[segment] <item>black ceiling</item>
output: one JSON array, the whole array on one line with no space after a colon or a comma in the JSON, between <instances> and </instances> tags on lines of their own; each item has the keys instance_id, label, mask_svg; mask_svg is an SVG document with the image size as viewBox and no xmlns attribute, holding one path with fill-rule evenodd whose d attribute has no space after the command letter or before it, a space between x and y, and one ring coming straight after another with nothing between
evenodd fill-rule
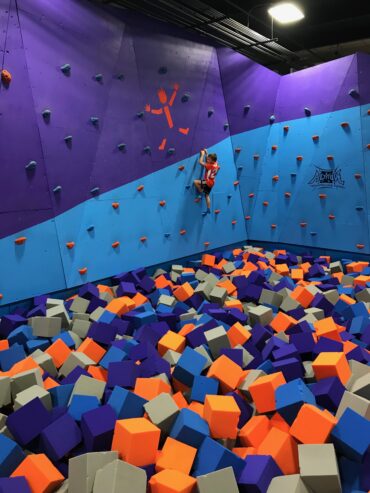
<instances>
[{"instance_id":1,"label":"black ceiling","mask_svg":"<svg viewBox=\"0 0 370 493\"><path fill-rule=\"evenodd\" d=\"M343 54L339 48L342 44L370 37L370 0L293 0L305 12L305 18L297 23L283 26L275 23L271 32L271 19L267 12L268 6L279 1L263 2L255 0L100 0L105 3L120 5L181 26L212 38L245 54L251 58L281 73L285 73L329 60ZM334 49L326 51L318 48L334 44ZM271 36L276 40L270 42Z\"/></svg>"}]
</instances>

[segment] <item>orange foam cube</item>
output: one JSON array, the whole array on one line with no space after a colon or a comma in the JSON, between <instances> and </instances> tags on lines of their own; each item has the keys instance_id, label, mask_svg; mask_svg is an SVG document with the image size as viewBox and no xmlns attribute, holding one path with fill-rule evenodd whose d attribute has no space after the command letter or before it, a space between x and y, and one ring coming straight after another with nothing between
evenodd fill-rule
<instances>
[{"instance_id":1,"label":"orange foam cube","mask_svg":"<svg viewBox=\"0 0 370 493\"><path fill-rule=\"evenodd\" d=\"M214 255L208 254L204 254L202 257L202 264L206 266L213 267L215 264L216 258Z\"/></svg>"},{"instance_id":2,"label":"orange foam cube","mask_svg":"<svg viewBox=\"0 0 370 493\"><path fill-rule=\"evenodd\" d=\"M211 435L214 438L236 438L237 434L237 427L241 411L235 400L232 396L212 395L207 395L205 399L204 410L204 418L209 424Z\"/></svg>"},{"instance_id":3,"label":"orange foam cube","mask_svg":"<svg viewBox=\"0 0 370 493\"><path fill-rule=\"evenodd\" d=\"M228 279L226 279L226 280L218 282L216 285L216 286L224 288L227 292L229 296L233 296L235 293L237 289L235 285Z\"/></svg>"},{"instance_id":4,"label":"orange foam cube","mask_svg":"<svg viewBox=\"0 0 370 493\"><path fill-rule=\"evenodd\" d=\"M290 296L301 304L303 308L308 308L314 298L314 294L312 293L307 289L299 286L292 292Z\"/></svg>"},{"instance_id":5,"label":"orange foam cube","mask_svg":"<svg viewBox=\"0 0 370 493\"><path fill-rule=\"evenodd\" d=\"M168 469L166 469L154 475L153 475L149 481L150 489L151 493L194 493L197 480L190 476L179 471Z\"/></svg>"},{"instance_id":6,"label":"orange foam cube","mask_svg":"<svg viewBox=\"0 0 370 493\"><path fill-rule=\"evenodd\" d=\"M172 397L179 409L187 408L188 406L188 404L182 392L180 391L172 395Z\"/></svg>"},{"instance_id":7,"label":"orange foam cube","mask_svg":"<svg viewBox=\"0 0 370 493\"><path fill-rule=\"evenodd\" d=\"M290 434L300 442L306 444L321 444L326 443L332 430L337 423L337 419L327 410L321 410L315 406L308 404L304 404L300 409L290 429Z\"/></svg>"},{"instance_id":8,"label":"orange foam cube","mask_svg":"<svg viewBox=\"0 0 370 493\"><path fill-rule=\"evenodd\" d=\"M229 309L233 308L237 309L241 312L243 312L243 307L242 302L236 299L232 299L230 300L226 300L224 304L224 307Z\"/></svg>"},{"instance_id":9,"label":"orange foam cube","mask_svg":"<svg viewBox=\"0 0 370 493\"><path fill-rule=\"evenodd\" d=\"M53 379L54 378L48 377L43 381L43 385L46 390L49 390L55 387L60 386L60 384Z\"/></svg>"},{"instance_id":10,"label":"orange foam cube","mask_svg":"<svg viewBox=\"0 0 370 493\"><path fill-rule=\"evenodd\" d=\"M50 493L60 486L65 478L53 464L45 454L36 454L32 455L28 455L13 472L10 477L24 476L29 484L32 493Z\"/></svg>"},{"instance_id":11,"label":"orange foam cube","mask_svg":"<svg viewBox=\"0 0 370 493\"><path fill-rule=\"evenodd\" d=\"M275 427L283 431L288 432L289 432L290 428L289 424L288 424L280 414L276 412L272 417L271 416L270 423L271 427Z\"/></svg>"},{"instance_id":12,"label":"orange foam cube","mask_svg":"<svg viewBox=\"0 0 370 493\"><path fill-rule=\"evenodd\" d=\"M241 444L246 447L258 447L266 437L270 429L270 422L268 418L262 414L258 416L253 416L241 429L238 436Z\"/></svg>"},{"instance_id":13,"label":"orange foam cube","mask_svg":"<svg viewBox=\"0 0 370 493\"><path fill-rule=\"evenodd\" d=\"M275 267L276 272L281 275L284 276L290 275L289 274L289 268L287 264L276 264Z\"/></svg>"},{"instance_id":14,"label":"orange foam cube","mask_svg":"<svg viewBox=\"0 0 370 493\"><path fill-rule=\"evenodd\" d=\"M351 370L345 355L343 352L321 352L316 358L313 362L312 366L316 379L319 380L329 377L338 377L344 385L346 384L351 375Z\"/></svg>"},{"instance_id":15,"label":"orange foam cube","mask_svg":"<svg viewBox=\"0 0 370 493\"><path fill-rule=\"evenodd\" d=\"M6 340L0 340L0 351L4 350L9 349L9 344L8 340L4 339Z\"/></svg>"},{"instance_id":16,"label":"orange foam cube","mask_svg":"<svg viewBox=\"0 0 370 493\"><path fill-rule=\"evenodd\" d=\"M194 401L193 401L188 405L188 409L193 411L197 413L201 418L204 418L204 405L198 402Z\"/></svg>"},{"instance_id":17,"label":"orange foam cube","mask_svg":"<svg viewBox=\"0 0 370 493\"><path fill-rule=\"evenodd\" d=\"M118 452L121 459L135 466L143 466L155 463L160 436L160 429L153 424L146 418L132 418L128 419L117 420L115 426L111 450Z\"/></svg>"},{"instance_id":18,"label":"orange foam cube","mask_svg":"<svg viewBox=\"0 0 370 493\"><path fill-rule=\"evenodd\" d=\"M127 296L122 296L124 297L119 297L112 300L111 300L105 308L109 312L117 314L119 317L135 308L135 302Z\"/></svg>"},{"instance_id":19,"label":"orange foam cube","mask_svg":"<svg viewBox=\"0 0 370 493\"><path fill-rule=\"evenodd\" d=\"M146 297L142 294L138 292L131 298L134 303L135 303L135 307L141 306L147 302L148 302L148 298Z\"/></svg>"},{"instance_id":20,"label":"orange foam cube","mask_svg":"<svg viewBox=\"0 0 370 493\"><path fill-rule=\"evenodd\" d=\"M281 385L287 383L282 372L277 372L270 375L265 375L260 377L253 382L249 387L249 391L254 402L256 406L258 413L262 413L274 411L276 407L275 396L275 389Z\"/></svg>"},{"instance_id":21,"label":"orange foam cube","mask_svg":"<svg viewBox=\"0 0 370 493\"><path fill-rule=\"evenodd\" d=\"M197 452L197 449L184 443L169 437L168 437L165 442L159 457L156 463L156 471L158 472L167 469L173 469L189 475Z\"/></svg>"},{"instance_id":22,"label":"orange foam cube","mask_svg":"<svg viewBox=\"0 0 370 493\"><path fill-rule=\"evenodd\" d=\"M236 447L232 449L232 452L243 459L244 459L249 455L256 455L257 451L255 447Z\"/></svg>"},{"instance_id":23,"label":"orange foam cube","mask_svg":"<svg viewBox=\"0 0 370 493\"><path fill-rule=\"evenodd\" d=\"M235 347L237 345L242 345L249 340L251 336L251 332L244 327L240 322L236 322L235 324L230 327L230 328L227 332L227 336L229 340L231 347Z\"/></svg>"},{"instance_id":24,"label":"orange foam cube","mask_svg":"<svg viewBox=\"0 0 370 493\"><path fill-rule=\"evenodd\" d=\"M176 299L183 302L190 298L193 295L194 291L193 287L192 287L188 281L180 286L174 291L174 295Z\"/></svg>"},{"instance_id":25,"label":"orange foam cube","mask_svg":"<svg viewBox=\"0 0 370 493\"><path fill-rule=\"evenodd\" d=\"M298 449L297 444L290 434L279 429L273 427L260 445L257 450L257 454L262 455L270 455L273 457L277 464L285 475L294 474L299 473L298 462Z\"/></svg>"},{"instance_id":26,"label":"orange foam cube","mask_svg":"<svg viewBox=\"0 0 370 493\"><path fill-rule=\"evenodd\" d=\"M337 325L332 317L328 317L317 321L313 324L318 337L324 337L335 340L339 342L342 342L338 329Z\"/></svg>"},{"instance_id":27,"label":"orange foam cube","mask_svg":"<svg viewBox=\"0 0 370 493\"><path fill-rule=\"evenodd\" d=\"M304 273L303 269L299 268L295 268L297 269L291 269L291 278L294 280L303 280L304 278Z\"/></svg>"},{"instance_id":28,"label":"orange foam cube","mask_svg":"<svg viewBox=\"0 0 370 493\"><path fill-rule=\"evenodd\" d=\"M105 349L98 344L91 338L87 337L78 348L78 351L83 353L96 363L98 363L104 355L106 353Z\"/></svg>"},{"instance_id":29,"label":"orange foam cube","mask_svg":"<svg viewBox=\"0 0 370 493\"><path fill-rule=\"evenodd\" d=\"M170 349L177 352L181 353L185 349L186 341L185 337L175 332L169 330L158 342L158 353L162 356Z\"/></svg>"},{"instance_id":30,"label":"orange foam cube","mask_svg":"<svg viewBox=\"0 0 370 493\"><path fill-rule=\"evenodd\" d=\"M366 285L370 280L370 276L362 275L358 275L354 280L354 286L359 286L366 287Z\"/></svg>"},{"instance_id":31,"label":"orange foam cube","mask_svg":"<svg viewBox=\"0 0 370 493\"><path fill-rule=\"evenodd\" d=\"M150 400L162 393L171 393L171 387L165 382L159 378L137 378L135 384L134 393L145 399Z\"/></svg>"},{"instance_id":32,"label":"orange foam cube","mask_svg":"<svg viewBox=\"0 0 370 493\"><path fill-rule=\"evenodd\" d=\"M230 392L236 388L243 374L242 368L229 358L223 354L213 362L208 371L207 376L216 378L220 383L221 391L224 393Z\"/></svg>"},{"instance_id":33,"label":"orange foam cube","mask_svg":"<svg viewBox=\"0 0 370 493\"><path fill-rule=\"evenodd\" d=\"M276 333L284 332L291 327L296 324L297 324L297 320L290 316L282 312L278 312L276 316L274 318L269 324L273 329Z\"/></svg>"},{"instance_id":34,"label":"orange foam cube","mask_svg":"<svg viewBox=\"0 0 370 493\"><path fill-rule=\"evenodd\" d=\"M95 366L89 366L87 370L90 375L95 379L107 382L108 378L108 371L101 367Z\"/></svg>"},{"instance_id":35,"label":"orange foam cube","mask_svg":"<svg viewBox=\"0 0 370 493\"><path fill-rule=\"evenodd\" d=\"M50 355L52 359L56 368L59 369L64 363L71 353L71 350L63 340L59 338L45 350L45 353Z\"/></svg>"}]
</instances>

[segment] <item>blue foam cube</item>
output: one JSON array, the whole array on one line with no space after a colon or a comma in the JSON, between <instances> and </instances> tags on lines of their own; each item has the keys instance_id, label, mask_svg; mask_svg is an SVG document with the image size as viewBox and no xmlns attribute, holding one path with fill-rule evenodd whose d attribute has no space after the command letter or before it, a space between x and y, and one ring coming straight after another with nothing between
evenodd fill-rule
<instances>
[{"instance_id":1,"label":"blue foam cube","mask_svg":"<svg viewBox=\"0 0 370 493\"><path fill-rule=\"evenodd\" d=\"M190 395L191 400L197 401L203 403L205 399L206 395L217 395L219 386L219 382L216 379L203 376L195 376L194 378L193 385L191 391L191 397Z\"/></svg>"},{"instance_id":2,"label":"blue foam cube","mask_svg":"<svg viewBox=\"0 0 370 493\"><path fill-rule=\"evenodd\" d=\"M304 382L299 378L279 386L275 391L276 411L291 425L295 419L300 409L304 403L315 405L316 404L314 395Z\"/></svg>"},{"instance_id":3,"label":"blue foam cube","mask_svg":"<svg viewBox=\"0 0 370 493\"><path fill-rule=\"evenodd\" d=\"M117 415L117 419L125 419L138 417L142 417L144 414L144 404L148 401L141 397L126 389L116 386L115 386L111 394L107 403L111 406Z\"/></svg>"},{"instance_id":4,"label":"blue foam cube","mask_svg":"<svg viewBox=\"0 0 370 493\"><path fill-rule=\"evenodd\" d=\"M190 387L193 383L194 377L201 374L206 363L207 359L202 355L190 347L186 347L173 371L173 377L182 383Z\"/></svg>"},{"instance_id":5,"label":"blue foam cube","mask_svg":"<svg viewBox=\"0 0 370 493\"><path fill-rule=\"evenodd\" d=\"M198 448L204 440L210 433L208 423L196 413L188 409L181 409L171 429L170 436L175 439L183 442L193 447Z\"/></svg>"},{"instance_id":6,"label":"blue foam cube","mask_svg":"<svg viewBox=\"0 0 370 493\"><path fill-rule=\"evenodd\" d=\"M362 462L369 447L370 443L370 421L357 413L350 408L347 408L344 412L337 424L332 431L331 437L337 452L338 452L350 459L358 462Z\"/></svg>"}]
</instances>

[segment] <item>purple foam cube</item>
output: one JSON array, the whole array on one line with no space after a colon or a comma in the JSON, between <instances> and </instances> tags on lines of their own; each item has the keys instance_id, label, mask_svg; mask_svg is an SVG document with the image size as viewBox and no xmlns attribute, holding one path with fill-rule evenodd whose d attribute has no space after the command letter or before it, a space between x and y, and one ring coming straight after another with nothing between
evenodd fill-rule
<instances>
[{"instance_id":1,"label":"purple foam cube","mask_svg":"<svg viewBox=\"0 0 370 493\"><path fill-rule=\"evenodd\" d=\"M165 322L151 322L153 323L146 324L140 327L137 331L135 335L136 340L143 342L150 342L154 347L158 342L170 329L169 325Z\"/></svg>"},{"instance_id":2,"label":"purple foam cube","mask_svg":"<svg viewBox=\"0 0 370 493\"><path fill-rule=\"evenodd\" d=\"M332 412L336 412L339 404L342 398L343 394L346 389L341 382L337 377L329 377L323 379L312 385L311 389L316 398L317 404L327 409Z\"/></svg>"},{"instance_id":3,"label":"purple foam cube","mask_svg":"<svg viewBox=\"0 0 370 493\"><path fill-rule=\"evenodd\" d=\"M95 342L100 343L105 345L109 345L114 340L118 330L114 325L109 324L101 322L94 322L90 327L88 332L87 337L92 338Z\"/></svg>"},{"instance_id":4,"label":"purple foam cube","mask_svg":"<svg viewBox=\"0 0 370 493\"><path fill-rule=\"evenodd\" d=\"M287 359L282 359L278 361L273 362L272 365L276 372L281 371L287 381L295 380L295 379L304 377L304 368L301 361L297 358L285 358Z\"/></svg>"},{"instance_id":5,"label":"purple foam cube","mask_svg":"<svg viewBox=\"0 0 370 493\"><path fill-rule=\"evenodd\" d=\"M76 366L61 382L62 385L75 384L79 377L83 375L86 376L91 377L91 375L84 369L82 367Z\"/></svg>"},{"instance_id":6,"label":"purple foam cube","mask_svg":"<svg viewBox=\"0 0 370 493\"><path fill-rule=\"evenodd\" d=\"M6 424L11 433L20 445L25 446L38 436L42 431L45 428L51 423L51 416L44 406L42 402L39 398L35 398L8 416Z\"/></svg>"},{"instance_id":7,"label":"purple foam cube","mask_svg":"<svg viewBox=\"0 0 370 493\"><path fill-rule=\"evenodd\" d=\"M66 413L45 428L41 434L41 444L47 455L54 461L58 461L72 451L81 441L82 437L80 429L72 417L67 413Z\"/></svg>"},{"instance_id":8,"label":"purple foam cube","mask_svg":"<svg viewBox=\"0 0 370 493\"><path fill-rule=\"evenodd\" d=\"M104 307L109 303L105 300L95 296L91 298L90 302L86 311L87 313L91 313L99 307L105 308Z\"/></svg>"},{"instance_id":9,"label":"purple foam cube","mask_svg":"<svg viewBox=\"0 0 370 493\"><path fill-rule=\"evenodd\" d=\"M0 337L6 339L10 332L11 332L16 328L21 325L27 324L27 319L24 317L20 315L16 314L12 314L10 315L5 315L1 318L0 323Z\"/></svg>"},{"instance_id":10,"label":"purple foam cube","mask_svg":"<svg viewBox=\"0 0 370 493\"><path fill-rule=\"evenodd\" d=\"M312 352L314 347L316 343L312 333L306 332L291 334L289 341L296 347L299 354L304 355L308 355Z\"/></svg>"},{"instance_id":11,"label":"purple foam cube","mask_svg":"<svg viewBox=\"0 0 370 493\"><path fill-rule=\"evenodd\" d=\"M132 361L122 361L120 362L113 362L109 363L108 370L108 382L107 380L108 387L112 388L117 385L125 388L129 387L133 388L135 385L135 381L139 374L139 367Z\"/></svg>"},{"instance_id":12,"label":"purple foam cube","mask_svg":"<svg viewBox=\"0 0 370 493\"><path fill-rule=\"evenodd\" d=\"M0 478L0 493L31 493L30 487L25 477L23 476L18 476L11 478Z\"/></svg>"},{"instance_id":13,"label":"purple foam cube","mask_svg":"<svg viewBox=\"0 0 370 493\"><path fill-rule=\"evenodd\" d=\"M320 337L319 341L316 343L313 349L313 354L315 357L318 355L322 352L342 352L343 350L343 345L341 342L331 339L324 337Z\"/></svg>"},{"instance_id":14,"label":"purple foam cube","mask_svg":"<svg viewBox=\"0 0 370 493\"><path fill-rule=\"evenodd\" d=\"M252 406L248 403L247 403L245 399L235 392L232 392L225 394L234 398L241 412L239 419L238 426L239 429L241 429L253 415L254 410Z\"/></svg>"},{"instance_id":15,"label":"purple foam cube","mask_svg":"<svg viewBox=\"0 0 370 493\"><path fill-rule=\"evenodd\" d=\"M130 282L122 281L119 285L117 289L117 296L121 297L122 296L134 296L137 292L137 290L134 283Z\"/></svg>"},{"instance_id":16,"label":"purple foam cube","mask_svg":"<svg viewBox=\"0 0 370 493\"><path fill-rule=\"evenodd\" d=\"M271 456L263 455L248 455L245 461L245 466L238 479L239 491L242 493L266 493L271 482L274 477L280 476L284 475L281 470Z\"/></svg>"},{"instance_id":17,"label":"purple foam cube","mask_svg":"<svg viewBox=\"0 0 370 493\"><path fill-rule=\"evenodd\" d=\"M89 452L109 450L111 446L115 424L117 418L115 412L110 405L107 404L95 409L89 411L83 414L81 418L81 428L84 440L85 447Z\"/></svg>"},{"instance_id":18,"label":"purple foam cube","mask_svg":"<svg viewBox=\"0 0 370 493\"><path fill-rule=\"evenodd\" d=\"M99 291L97 287L93 284L91 283L87 283L80 287L78 295L85 299L90 300L95 297L99 299Z\"/></svg>"},{"instance_id":19,"label":"purple foam cube","mask_svg":"<svg viewBox=\"0 0 370 493\"><path fill-rule=\"evenodd\" d=\"M223 348L220 352L220 355L224 355L226 356L233 361L238 365L243 368L243 351L244 350L240 349Z\"/></svg>"}]
</instances>

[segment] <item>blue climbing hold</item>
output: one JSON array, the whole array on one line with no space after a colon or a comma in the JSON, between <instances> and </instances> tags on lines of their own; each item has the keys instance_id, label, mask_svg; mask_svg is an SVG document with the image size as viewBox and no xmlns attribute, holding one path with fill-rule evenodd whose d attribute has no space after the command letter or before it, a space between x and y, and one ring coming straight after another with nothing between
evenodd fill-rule
<instances>
[{"instance_id":1,"label":"blue climbing hold","mask_svg":"<svg viewBox=\"0 0 370 493\"><path fill-rule=\"evenodd\" d=\"M163 235L167 238L171 236L171 234L170 233L166 233Z\"/></svg>"},{"instance_id":2,"label":"blue climbing hold","mask_svg":"<svg viewBox=\"0 0 370 493\"><path fill-rule=\"evenodd\" d=\"M190 93L184 93L182 96L181 101L183 102L187 102L189 101L191 96L190 97Z\"/></svg>"},{"instance_id":3,"label":"blue climbing hold","mask_svg":"<svg viewBox=\"0 0 370 493\"><path fill-rule=\"evenodd\" d=\"M98 125L99 121L99 118L97 117L92 116L91 118L90 116L90 120L93 125Z\"/></svg>"},{"instance_id":4,"label":"blue climbing hold","mask_svg":"<svg viewBox=\"0 0 370 493\"><path fill-rule=\"evenodd\" d=\"M224 125L224 130L227 130L229 127L229 123L225 122Z\"/></svg>"},{"instance_id":5,"label":"blue climbing hold","mask_svg":"<svg viewBox=\"0 0 370 493\"><path fill-rule=\"evenodd\" d=\"M137 112L136 116L139 118L143 118L144 116L144 111L139 111L141 112Z\"/></svg>"},{"instance_id":6,"label":"blue climbing hold","mask_svg":"<svg viewBox=\"0 0 370 493\"><path fill-rule=\"evenodd\" d=\"M59 193L62 189L63 188L59 185L57 186L53 189L54 194L55 193Z\"/></svg>"},{"instance_id":7,"label":"blue climbing hold","mask_svg":"<svg viewBox=\"0 0 370 493\"><path fill-rule=\"evenodd\" d=\"M60 67L61 71L65 74L69 74L71 70L71 65L68 63L65 64Z\"/></svg>"},{"instance_id":8,"label":"blue climbing hold","mask_svg":"<svg viewBox=\"0 0 370 493\"><path fill-rule=\"evenodd\" d=\"M161 75L162 73L162 75L167 73L167 67L165 66L161 66L158 71Z\"/></svg>"},{"instance_id":9,"label":"blue climbing hold","mask_svg":"<svg viewBox=\"0 0 370 493\"><path fill-rule=\"evenodd\" d=\"M251 105L247 104L249 105L245 105L243 109L244 113L248 113L251 107Z\"/></svg>"},{"instance_id":10,"label":"blue climbing hold","mask_svg":"<svg viewBox=\"0 0 370 493\"><path fill-rule=\"evenodd\" d=\"M117 74L116 77L118 80L123 80L124 78L124 74L120 73L121 74Z\"/></svg>"},{"instance_id":11,"label":"blue climbing hold","mask_svg":"<svg viewBox=\"0 0 370 493\"><path fill-rule=\"evenodd\" d=\"M143 150L145 153L149 154L151 151L151 147L149 146L145 146Z\"/></svg>"},{"instance_id":12,"label":"blue climbing hold","mask_svg":"<svg viewBox=\"0 0 370 493\"><path fill-rule=\"evenodd\" d=\"M95 226L94 225L90 225L86 228L88 232L90 232L94 230Z\"/></svg>"},{"instance_id":13,"label":"blue climbing hold","mask_svg":"<svg viewBox=\"0 0 370 493\"><path fill-rule=\"evenodd\" d=\"M311 112L310 108L306 107L304 109L306 115L309 116L310 116L312 112Z\"/></svg>"},{"instance_id":14,"label":"blue climbing hold","mask_svg":"<svg viewBox=\"0 0 370 493\"><path fill-rule=\"evenodd\" d=\"M356 206L356 210L359 211L365 210L364 209L364 207L362 206Z\"/></svg>"},{"instance_id":15,"label":"blue climbing hold","mask_svg":"<svg viewBox=\"0 0 370 493\"><path fill-rule=\"evenodd\" d=\"M29 171L30 170L34 170L36 168L37 164L37 162L33 160L29 162L25 167L25 169Z\"/></svg>"},{"instance_id":16,"label":"blue climbing hold","mask_svg":"<svg viewBox=\"0 0 370 493\"><path fill-rule=\"evenodd\" d=\"M358 89L353 88L351 89L350 90L348 94L353 97L359 96L357 95L359 94L357 90Z\"/></svg>"},{"instance_id":17,"label":"blue climbing hold","mask_svg":"<svg viewBox=\"0 0 370 493\"><path fill-rule=\"evenodd\" d=\"M99 194L100 190L100 188L99 187L95 187L91 189L90 192L92 195L96 195Z\"/></svg>"},{"instance_id":18,"label":"blue climbing hold","mask_svg":"<svg viewBox=\"0 0 370 493\"><path fill-rule=\"evenodd\" d=\"M117 148L121 151L125 150L126 146L126 144L124 143L119 143L117 146Z\"/></svg>"},{"instance_id":19,"label":"blue climbing hold","mask_svg":"<svg viewBox=\"0 0 370 493\"><path fill-rule=\"evenodd\" d=\"M49 109L45 109L42 113L43 118L46 119L50 118L51 114L51 111Z\"/></svg>"},{"instance_id":20,"label":"blue climbing hold","mask_svg":"<svg viewBox=\"0 0 370 493\"><path fill-rule=\"evenodd\" d=\"M311 231L310 234L312 236L316 236L317 234L317 232Z\"/></svg>"},{"instance_id":21,"label":"blue climbing hold","mask_svg":"<svg viewBox=\"0 0 370 493\"><path fill-rule=\"evenodd\" d=\"M212 108L208 108L208 115L209 117L213 115L214 113L214 109Z\"/></svg>"},{"instance_id":22,"label":"blue climbing hold","mask_svg":"<svg viewBox=\"0 0 370 493\"><path fill-rule=\"evenodd\" d=\"M67 143L73 142L72 141L72 135L66 135L68 136L64 137L64 141Z\"/></svg>"},{"instance_id":23,"label":"blue climbing hold","mask_svg":"<svg viewBox=\"0 0 370 493\"><path fill-rule=\"evenodd\" d=\"M96 81L101 82L103 79L103 75L101 73L97 73L99 74L96 74L94 78L95 78Z\"/></svg>"},{"instance_id":24,"label":"blue climbing hold","mask_svg":"<svg viewBox=\"0 0 370 493\"><path fill-rule=\"evenodd\" d=\"M168 155L173 155L175 152L175 148L169 148L167 152Z\"/></svg>"},{"instance_id":25,"label":"blue climbing hold","mask_svg":"<svg viewBox=\"0 0 370 493\"><path fill-rule=\"evenodd\" d=\"M270 123L274 123L276 119L275 115L271 115L269 119Z\"/></svg>"}]
</instances>

